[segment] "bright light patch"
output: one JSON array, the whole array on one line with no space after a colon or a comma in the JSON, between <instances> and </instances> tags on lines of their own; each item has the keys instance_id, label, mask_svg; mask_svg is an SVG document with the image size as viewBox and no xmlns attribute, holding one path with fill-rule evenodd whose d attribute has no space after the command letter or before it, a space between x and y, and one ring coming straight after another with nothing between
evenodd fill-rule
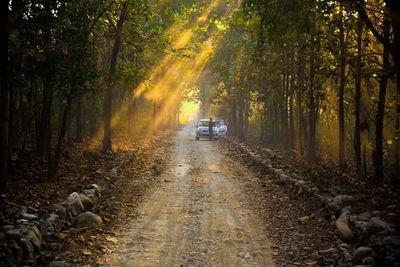
<instances>
[{"instance_id":1,"label":"bright light patch","mask_svg":"<svg viewBox=\"0 0 400 267\"><path fill-rule=\"evenodd\" d=\"M180 112L179 120L180 124L185 124L196 119L199 109L199 103L185 102L183 102L181 107Z\"/></svg>"}]
</instances>

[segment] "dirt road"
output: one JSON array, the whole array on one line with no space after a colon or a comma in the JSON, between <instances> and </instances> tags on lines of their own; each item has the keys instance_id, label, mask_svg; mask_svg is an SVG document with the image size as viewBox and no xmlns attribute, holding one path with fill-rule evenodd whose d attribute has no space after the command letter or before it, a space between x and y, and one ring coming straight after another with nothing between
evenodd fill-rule
<instances>
[{"instance_id":1,"label":"dirt road","mask_svg":"<svg viewBox=\"0 0 400 267\"><path fill-rule=\"evenodd\" d=\"M216 141L194 141L193 128L185 128L177 134L174 156L166 171L161 177L164 181L160 187L153 192L139 210L140 218L131 223L125 233L123 241L126 245L124 250L119 253L115 262L116 266L275 266L271 255L270 244L264 234L265 230L262 223L237 197L240 191L240 184L232 178L233 175L224 163L224 156L215 149Z\"/></svg>"}]
</instances>

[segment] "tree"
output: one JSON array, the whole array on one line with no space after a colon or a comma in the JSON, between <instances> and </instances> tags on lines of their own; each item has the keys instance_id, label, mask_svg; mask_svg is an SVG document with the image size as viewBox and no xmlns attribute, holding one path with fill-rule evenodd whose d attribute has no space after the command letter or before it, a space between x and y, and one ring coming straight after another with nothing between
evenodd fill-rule
<instances>
[{"instance_id":1,"label":"tree","mask_svg":"<svg viewBox=\"0 0 400 267\"><path fill-rule=\"evenodd\" d=\"M9 89L8 84L9 76L9 66L8 62L9 48L8 44L9 40L9 16L8 1L1 1L0 6L0 191L3 192L6 190L6 186L8 173L9 142Z\"/></svg>"},{"instance_id":2,"label":"tree","mask_svg":"<svg viewBox=\"0 0 400 267\"><path fill-rule=\"evenodd\" d=\"M128 9L128 1L122 3L121 7L121 11L117 25L114 39L114 43L111 56L109 73L107 82L107 86L104 92L104 126L103 147L103 151L112 151L111 134L112 107L113 87L113 79L115 75L117 67L117 59L121 44L121 38L123 26L125 20L127 15Z\"/></svg>"}]
</instances>

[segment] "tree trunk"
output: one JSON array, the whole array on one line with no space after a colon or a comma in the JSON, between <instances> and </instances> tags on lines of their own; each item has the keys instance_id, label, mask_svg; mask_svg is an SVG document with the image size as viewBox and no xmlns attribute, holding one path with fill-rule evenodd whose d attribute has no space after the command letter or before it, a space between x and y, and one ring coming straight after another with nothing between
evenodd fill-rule
<instances>
[{"instance_id":1,"label":"tree trunk","mask_svg":"<svg viewBox=\"0 0 400 267\"><path fill-rule=\"evenodd\" d=\"M232 134L233 136L237 136L237 107L236 100L233 96L232 98L232 103L231 120L232 124L230 128L232 129Z\"/></svg>"},{"instance_id":2,"label":"tree trunk","mask_svg":"<svg viewBox=\"0 0 400 267\"><path fill-rule=\"evenodd\" d=\"M89 132L90 132L89 135L91 137L95 136L97 129L97 125L98 111L96 98L96 94L94 94L90 96L89 105L91 106L90 111Z\"/></svg>"},{"instance_id":3,"label":"tree trunk","mask_svg":"<svg viewBox=\"0 0 400 267\"><path fill-rule=\"evenodd\" d=\"M290 84L288 92L289 92L290 99L289 104L289 140L290 148L293 149L295 148L295 131L294 112L295 114L294 107L294 95L295 97L294 85L293 87L295 77L293 68L292 66L290 73L291 71L291 76L288 80ZM290 65L294 62L293 58Z\"/></svg>"},{"instance_id":4,"label":"tree trunk","mask_svg":"<svg viewBox=\"0 0 400 267\"><path fill-rule=\"evenodd\" d=\"M239 95L239 100L238 98L239 103L238 108L238 138L240 141L244 141L244 104L245 98L243 90L243 88L240 88Z\"/></svg>"},{"instance_id":5,"label":"tree trunk","mask_svg":"<svg viewBox=\"0 0 400 267\"><path fill-rule=\"evenodd\" d=\"M315 58L313 54L315 51L315 44L313 44L311 50L313 52L310 59L311 61L310 72L309 76L310 82L308 96L308 110L309 114L308 118L309 128L308 137L309 135L308 144L308 158L311 163L314 163L315 159L316 127L315 123L316 121L316 114L315 91L315 69L316 65Z\"/></svg>"},{"instance_id":6,"label":"tree trunk","mask_svg":"<svg viewBox=\"0 0 400 267\"><path fill-rule=\"evenodd\" d=\"M372 22L368 16L366 11L365 2L361 2L356 4L358 11L360 17L368 28L374 35L384 46L384 47L392 56L394 64L394 71L395 71L398 94L400 94L400 28L400 1L396 0L385 0L386 7L385 8L385 15L389 17L393 31L393 42L390 42L390 40L387 36L381 35ZM395 164L397 169L400 169L400 125L400 103L397 103L396 118L395 141L395 150L394 154L395 158Z\"/></svg>"},{"instance_id":7,"label":"tree trunk","mask_svg":"<svg viewBox=\"0 0 400 267\"><path fill-rule=\"evenodd\" d=\"M339 109L338 108L339 128L339 166L344 169L346 165L345 152L345 127L344 104L344 94L346 78L345 75L346 61L346 57L345 52L346 52L344 35L343 16L343 7L344 6L340 5L339 20L339 49L340 47L339 56L339 75L340 79L338 99L338 103Z\"/></svg>"},{"instance_id":8,"label":"tree trunk","mask_svg":"<svg viewBox=\"0 0 400 267\"><path fill-rule=\"evenodd\" d=\"M42 106L41 115L37 148L39 158L44 161L48 160L48 156L50 152L51 144L51 114L52 92L48 81L43 82L43 87Z\"/></svg>"},{"instance_id":9,"label":"tree trunk","mask_svg":"<svg viewBox=\"0 0 400 267\"><path fill-rule=\"evenodd\" d=\"M103 147L103 151L112 151L111 132L112 108L113 84L112 78L114 78L116 71L116 67L117 59L121 43L121 39L123 26L124 21L127 15L128 7L128 2L123 2L121 12L117 25L117 30L115 36L113 48L111 57L109 74L108 81L108 86L106 86L104 93L104 126Z\"/></svg>"},{"instance_id":10,"label":"tree trunk","mask_svg":"<svg viewBox=\"0 0 400 267\"><path fill-rule=\"evenodd\" d=\"M304 80L304 64L303 49L301 49L299 54L298 57L297 78L297 88L296 105L297 109L298 129L298 147L300 155L303 155L303 115L302 104L303 100Z\"/></svg>"},{"instance_id":11,"label":"tree trunk","mask_svg":"<svg viewBox=\"0 0 400 267\"><path fill-rule=\"evenodd\" d=\"M83 100L84 102L84 97L82 96L80 96L77 103L76 118L76 142L80 143L83 139L85 122L84 119L84 105L82 105Z\"/></svg>"},{"instance_id":12,"label":"tree trunk","mask_svg":"<svg viewBox=\"0 0 400 267\"><path fill-rule=\"evenodd\" d=\"M1 1L0 4L0 192L2 193L6 191L8 171L9 137L9 101L8 74L9 70L8 53L9 31L9 16L8 1Z\"/></svg>"},{"instance_id":13,"label":"tree trunk","mask_svg":"<svg viewBox=\"0 0 400 267\"><path fill-rule=\"evenodd\" d=\"M53 162L49 162L49 171L48 173L49 179L54 179L57 177L57 173L59 164L61 157L62 149L65 136L68 126L68 120L70 109L72 99L71 96L68 96L67 99L62 116L59 134L58 137L57 144L54 156L54 158Z\"/></svg>"},{"instance_id":14,"label":"tree trunk","mask_svg":"<svg viewBox=\"0 0 400 267\"><path fill-rule=\"evenodd\" d=\"M400 96L400 1L396 0L387 0L385 1L387 8L387 12L391 19L391 23L393 32L393 44L390 48L395 67L395 71L398 93ZM396 118L395 141L395 166L398 171L400 168L400 101L397 102L396 113L397 111ZM386 42L389 42L389 39L386 39ZM383 36L384 41L386 36Z\"/></svg>"},{"instance_id":15,"label":"tree trunk","mask_svg":"<svg viewBox=\"0 0 400 267\"><path fill-rule=\"evenodd\" d=\"M363 174L361 148L361 135L360 122L361 100L361 90L362 68L362 33L363 25L361 19L357 23L357 56L355 70L355 95L354 99L355 105L355 117L354 140L354 144L353 142L355 152L356 164L356 168L358 176L362 178Z\"/></svg>"}]
</instances>

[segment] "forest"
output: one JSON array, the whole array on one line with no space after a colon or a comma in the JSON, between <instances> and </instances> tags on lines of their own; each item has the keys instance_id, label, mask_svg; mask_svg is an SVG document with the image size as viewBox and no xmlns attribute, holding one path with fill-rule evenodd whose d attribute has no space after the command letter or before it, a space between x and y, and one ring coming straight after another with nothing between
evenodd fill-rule
<instances>
[{"instance_id":1,"label":"forest","mask_svg":"<svg viewBox=\"0 0 400 267\"><path fill-rule=\"evenodd\" d=\"M359 179L382 183L385 176L398 181L400 152L399 139L399 64L397 59L400 48L398 17L400 4L396 1L267 1L245 1L242 9L227 22L230 26L224 32L222 49L217 50L213 65L218 74L215 78L217 96L212 101L219 104L232 125L233 134L240 139L255 138L261 142L282 144L288 149L295 149L299 155L314 163L322 159L329 160L343 169L353 169Z\"/></svg>"},{"instance_id":2,"label":"forest","mask_svg":"<svg viewBox=\"0 0 400 267\"><path fill-rule=\"evenodd\" d=\"M339 175L345 182L368 192L377 188L391 193L384 197L398 196L400 177L400 0L159 0L11 0L0 2L0 157L1 225L11 224L10 208L34 203L39 210L45 202L58 201L63 188L74 191L84 180L70 180L75 173L70 161L89 162L91 158L102 158L91 167L98 168L97 164L108 165L133 151L135 160L155 160L150 171L162 176L161 165L179 159L166 157L175 149L168 148L158 156L139 157L153 138L166 135L154 144L159 149L172 144L179 147L180 142L170 137L187 129L194 133L196 120L211 117L224 119L228 126L228 136L218 143L233 142L276 152L297 162L292 168L304 167L316 177L319 170L328 173L324 179ZM395 205L395 215L399 208L398 202L385 202L384 206ZM199 141L198 154L209 145ZM45 190L57 191L47 198L43 197ZM142 168L141 164L131 161L133 168ZM29 191L29 198L15 197ZM79 169L79 175L85 177L91 175ZM332 181L322 181L318 181L325 185ZM28 189L35 184L35 190Z\"/></svg>"}]
</instances>

